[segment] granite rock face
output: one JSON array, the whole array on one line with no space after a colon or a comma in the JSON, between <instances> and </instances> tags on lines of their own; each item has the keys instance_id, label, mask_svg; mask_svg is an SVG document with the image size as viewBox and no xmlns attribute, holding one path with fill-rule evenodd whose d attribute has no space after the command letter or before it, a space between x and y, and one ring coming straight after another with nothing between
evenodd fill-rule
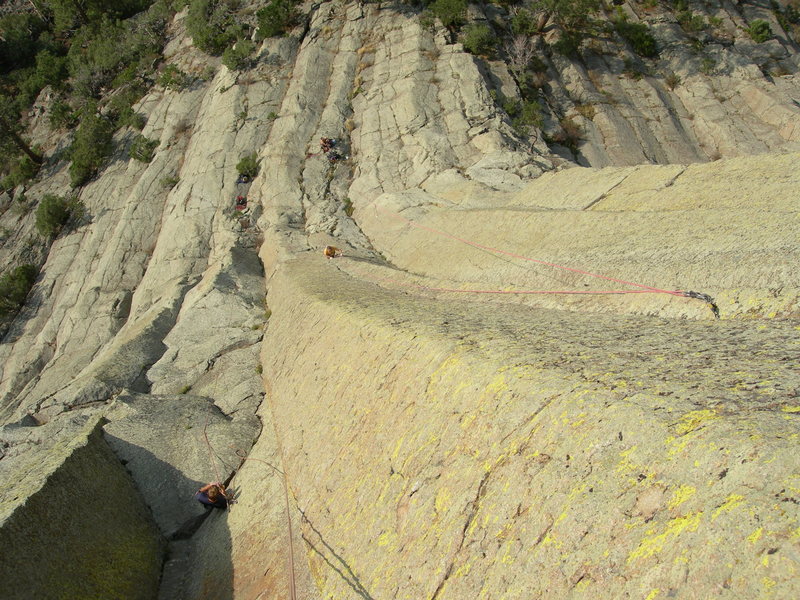
<instances>
[{"instance_id":1,"label":"granite rock face","mask_svg":"<svg viewBox=\"0 0 800 600\"><path fill-rule=\"evenodd\" d=\"M272 382L271 406L284 450L284 464L300 507L311 567L324 597L419 598L641 597L792 597L797 592L797 428L796 321L771 321L767 328L748 321L695 321L558 311L507 304L488 305L460 299L420 299L404 291L388 290L349 274L345 257L341 267L314 256L288 263L268 295L275 317L266 340L280 352L264 357L265 373ZM301 334L290 334L291 322L307 323Z\"/></svg>"},{"instance_id":2,"label":"granite rock face","mask_svg":"<svg viewBox=\"0 0 800 600\"><path fill-rule=\"evenodd\" d=\"M13 465L3 465L4 479L14 481L14 488L3 486L0 522L0 539L5 549L0 571L9 598L64 598L93 597L151 599L158 591L165 546L165 542L133 481L102 437L102 420L95 417L82 426L73 425L74 435L68 442L45 443L46 451L37 454L34 460L16 460Z\"/></svg>"},{"instance_id":3,"label":"granite rock face","mask_svg":"<svg viewBox=\"0 0 800 600\"><path fill-rule=\"evenodd\" d=\"M1 485L17 490L17 465L34 464L51 446L83 439L82 421L102 415L108 422L90 438L111 447L128 472L168 547L158 598L287 598L292 584L301 598L742 597L794 597L797 591L797 373L798 280L797 51L783 36L757 46L739 28L766 11L726 1L718 12L726 43L709 42L716 69L688 52L678 24L626 3L629 18L651 21L662 51L651 76L629 77L615 40L577 62L549 53L541 130L515 128L499 98L521 98L513 73L504 63L467 55L442 27L424 27L415 12L383 5L327 2L308 7L308 19L288 37L265 40L251 69L237 74L191 47L181 13L172 25L165 61L198 78L186 91L153 88L136 109L148 118L143 135L160 142L153 161L143 165L125 155L131 132L118 133L118 153L98 177L79 191L89 217L54 241L31 295L0 346ZM1 260L37 262L31 210L44 193L67 191L66 163L26 192L28 212L3 199ZM238 500L229 510L205 514L191 496L198 486L212 480L228 481ZM260 173L248 183L237 183L236 162L255 151ZM581 127L575 152L554 142L568 117ZM329 161L318 145L321 137L336 137L340 160ZM326 261L320 251L330 243L344 256ZM51 469L53 482L70 468L67 461ZM486 10L493 25L508 16ZM33 138L49 139L41 122Z\"/></svg>"}]
</instances>

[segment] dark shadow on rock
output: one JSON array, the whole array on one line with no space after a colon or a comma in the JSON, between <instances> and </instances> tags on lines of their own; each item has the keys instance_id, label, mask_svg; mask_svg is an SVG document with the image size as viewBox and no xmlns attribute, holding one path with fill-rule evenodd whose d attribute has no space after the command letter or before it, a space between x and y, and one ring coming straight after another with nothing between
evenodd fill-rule
<instances>
[{"instance_id":1,"label":"dark shadow on rock","mask_svg":"<svg viewBox=\"0 0 800 600\"><path fill-rule=\"evenodd\" d=\"M310 548L321 557L330 568L334 570L341 579L361 598L365 600L375 600L363 585L350 566L340 554L325 540L320 531L315 528L313 524L303 512L302 514L303 521L313 532L318 540L319 547L302 532L301 537Z\"/></svg>"},{"instance_id":2,"label":"dark shadow on rock","mask_svg":"<svg viewBox=\"0 0 800 600\"><path fill-rule=\"evenodd\" d=\"M233 564L230 550L232 543L225 510L208 509L194 498L196 491L206 483L185 476L180 470L158 458L146 448L131 443L106 432L105 438L121 462L130 473L168 543L167 555L163 566L159 598L173 600L198 600L202 598L233 600Z\"/></svg>"}]
</instances>

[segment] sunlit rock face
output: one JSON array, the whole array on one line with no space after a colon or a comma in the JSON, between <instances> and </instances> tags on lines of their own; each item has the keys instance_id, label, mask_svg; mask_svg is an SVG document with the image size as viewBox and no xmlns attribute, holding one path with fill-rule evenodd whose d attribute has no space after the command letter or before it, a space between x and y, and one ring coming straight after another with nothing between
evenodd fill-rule
<instances>
[{"instance_id":1,"label":"sunlit rock face","mask_svg":"<svg viewBox=\"0 0 800 600\"><path fill-rule=\"evenodd\" d=\"M52 444L100 446L135 487L154 544L145 554L162 567L159 597L166 599L288 597L293 586L298 598L561 598L582 596L791 597L796 596L797 434L798 204L797 52L783 36L757 45L740 28L767 9L726 4L702 57L694 53L676 20L635 3L623 6L630 19L650 22L661 51L648 67L612 38L582 46L582 61L541 53L545 73L539 126L521 129L503 108L503 99L521 100L514 72L502 61L468 55L444 28L424 25L409 7L333 2L306 7L308 19L289 36L263 42L252 70L233 72L191 46L180 13L171 26L165 61L197 77L187 90L152 89L136 108L148 118L143 134L159 143L151 163L129 160L130 130L117 133L117 153L98 177L79 191L88 217L54 241L34 289L0 345L3 487L21 498L35 493L19 485L18 468L43 460ZM24 255L34 218L8 209L0 219L14 236L0 251L9 264ZM192 496L200 484L227 480L237 499L228 511L205 512ZM66 162L25 193L30 198L67 191ZM239 181L236 163L255 152L259 168L255 178ZM67 458L40 476L45 483L71 471ZM320 149L321 137L335 138L339 158L331 161ZM501 8L486 9L484 17L495 26L509 16ZM37 140L53 136L42 120L33 133ZM327 260L321 249L334 245L342 256ZM91 435L80 427L103 416Z\"/></svg>"}]
</instances>

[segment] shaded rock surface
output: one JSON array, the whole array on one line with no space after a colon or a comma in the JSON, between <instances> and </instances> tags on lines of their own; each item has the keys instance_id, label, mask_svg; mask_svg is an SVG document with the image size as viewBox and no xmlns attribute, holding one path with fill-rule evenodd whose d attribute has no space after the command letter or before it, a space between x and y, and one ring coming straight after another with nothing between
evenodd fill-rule
<instances>
[{"instance_id":1,"label":"shaded rock surface","mask_svg":"<svg viewBox=\"0 0 800 600\"><path fill-rule=\"evenodd\" d=\"M704 73L677 25L628 5L632 17L652 19L663 51L655 69L678 72L681 83L670 90L663 76L627 77L608 40L581 63L549 54L543 129L522 135L495 99L520 96L508 67L465 54L441 27L422 27L415 12L402 7L327 2L308 7L310 18L289 37L264 41L252 70L237 74L220 65L214 78L183 91L152 89L136 109L149 117L143 135L160 142L152 163L129 161L124 150L129 131L118 134L118 152L99 177L79 192L90 218L54 241L33 292L1 344L0 407L5 473L78 435L74 419L104 413L106 440L126 466L169 544L159 598L287 598L292 580L301 598L411 598L625 596L793 597L797 586L797 382L798 221L796 48L783 37L758 47L740 30L747 7L725 2L719 13L731 41L714 48L718 72ZM556 295L463 294L432 289L601 291L620 284L544 268L475 244L665 290L692 290L713 296L722 320L703 301L668 294ZM29 191L28 213L4 201L0 224L12 231L0 248L0 260L34 260L32 208L44 192L63 192L68 179L64 163ZM219 64L190 46L180 14L173 24L165 59L192 75ZM201 482L224 479L239 496L230 511L205 514L191 496ZM576 119L583 132L575 153L547 143L565 117ZM255 150L260 174L245 185L237 184L236 162ZM320 137L335 137L343 160L330 162L319 151ZM344 258L324 262L319 251L329 243L344 250ZM235 210L235 197L248 195L247 211Z\"/></svg>"},{"instance_id":2,"label":"shaded rock surface","mask_svg":"<svg viewBox=\"0 0 800 600\"><path fill-rule=\"evenodd\" d=\"M96 417L83 424L73 423L74 437L45 444L46 452L37 452L35 460L19 460L10 465L2 463L4 481L14 481L13 488L3 485L0 521L0 540L6 550L0 565L0 575L7 589L6 597L65 598L92 597L153 598L158 589L165 543L134 482L103 439L102 422Z\"/></svg>"}]
</instances>

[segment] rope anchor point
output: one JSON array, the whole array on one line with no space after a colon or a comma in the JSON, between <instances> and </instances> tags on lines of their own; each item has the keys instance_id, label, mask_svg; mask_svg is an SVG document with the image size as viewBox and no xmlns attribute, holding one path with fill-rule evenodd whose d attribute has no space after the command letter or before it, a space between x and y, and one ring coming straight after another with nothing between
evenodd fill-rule
<instances>
[{"instance_id":1,"label":"rope anchor point","mask_svg":"<svg viewBox=\"0 0 800 600\"><path fill-rule=\"evenodd\" d=\"M720 319L719 309L713 298L709 295L704 293L693 291L686 291L682 293L685 297L697 299L706 302L709 306L716 319Z\"/></svg>"}]
</instances>

